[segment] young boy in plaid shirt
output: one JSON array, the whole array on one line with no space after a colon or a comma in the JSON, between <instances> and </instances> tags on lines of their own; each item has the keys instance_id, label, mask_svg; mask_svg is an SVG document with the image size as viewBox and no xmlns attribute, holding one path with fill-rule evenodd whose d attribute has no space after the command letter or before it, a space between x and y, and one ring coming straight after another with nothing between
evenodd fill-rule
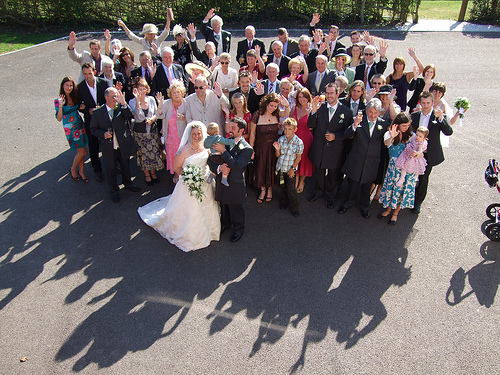
<instances>
[{"instance_id":1,"label":"young boy in plaid shirt","mask_svg":"<svg viewBox=\"0 0 500 375\"><path fill-rule=\"evenodd\" d=\"M278 174L280 187L280 209L284 210L289 206L293 216L298 218L299 214L297 196L295 185L295 174L302 155L304 146L302 141L295 133L297 129L297 121L293 118L287 118L284 122L284 135L279 138L278 141L273 143L275 150L276 157L278 157L276 168Z\"/></svg>"}]
</instances>

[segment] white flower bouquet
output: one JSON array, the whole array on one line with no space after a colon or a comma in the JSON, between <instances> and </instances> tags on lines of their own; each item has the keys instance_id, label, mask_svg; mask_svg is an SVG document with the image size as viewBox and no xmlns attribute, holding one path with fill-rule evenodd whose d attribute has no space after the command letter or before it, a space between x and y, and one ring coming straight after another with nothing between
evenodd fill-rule
<instances>
[{"instance_id":1,"label":"white flower bouquet","mask_svg":"<svg viewBox=\"0 0 500 375\"><path fill-rule=\"evenodd\" d=\"M465 97L460 97L458 98L457 98L454 104L454 107L458 109L459 113L460 122L460 126L462 126L462 120L464 116L464 112L471 107L470 101Z\"/></svg>"},{"instance_id":2,"label":"white flower bouquet","mask_svg":"<svg viewBox=\"0 0 500 375\"><path fill-rule=\"evenodd\" d=\"M187 186L191 196L197 197L195 198L199 200L201 204L204 194L202 190L202 187L205 182L202 176L201 170L199 166L189 164L184 168L181 176L183 183Z\"/></svg>"}]
</instances>

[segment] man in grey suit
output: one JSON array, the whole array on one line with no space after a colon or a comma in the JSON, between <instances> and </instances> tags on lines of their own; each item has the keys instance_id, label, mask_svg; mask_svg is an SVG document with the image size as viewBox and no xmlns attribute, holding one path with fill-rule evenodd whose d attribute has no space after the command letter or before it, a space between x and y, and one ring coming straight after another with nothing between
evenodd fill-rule
<instances>
[{"instance_id":1,"label":"man in grey suit","mask_svg":"<svg viewBox=\"0 0 500 375\"><path fill-rule=\"evenodd\" d=\"M335 81L336 76L335 72L328 70L327 67L328 60L326 56L322 55L318 55L316 58L316 71L310 74L307 83L307 87L313 96L319 95L325 92L326 85Z\"/></svg>"},{"instance_id":2,"label":"man in grey suit","mask_svg":"<svg viewBox=\"0 0 500 375\"><path fill-rule=\"evenodd\" d=\"M368 219L370 216L369 206L370 202L370 191L372 183L376 178L379 166L382 147L385 147L383 143L385 133L389 125L386 121L379 117L382 106L380 99L374 98L367 103L366 108L366 116L357 115L353 123L345 132L345 138L353 138L353 142L352 147L342 171L348 176L348 188L346 200L337 212L343 214L354 205L359 190L359 206L362 216Z\"/></svg>"},{"instance_id":3,"label":"man in grey suit","mask_svg":"<svg viewBox=\"0 0 500 375\"><path fill-rule=\"evenodd\" d=\"M210 160L208 162L211 170L217 174L215 199L221 203L221 233L233 225L233 233L231 237L232 243L240 240L244 230L245 220L245 212L243 204L246 200L246 188L245 184L244 173L253 153L253 149L245 140L242 135L245 130L247 125L245 120L237 117L230 120L229 127L229 137L235 139L235 146L231 148L218 143L213 145L214 149L220 152L225 164L218 166ZM228 179L229 186L221 184L221 178L222 174L228 175Z\"/></svg>"},{"instance_id":4,"label":"man in grey suit","mask_svg":"<svg viewBox=\"0 0 500 375\"><path fill-rule=\"evenodd\" d=\"M334 209L334 198L337 193L339 185L342 181L342 176L341 169L345 161L344 142L344 134L346 130L353 122L353 117L352 112L338 101L339 89L333 82L326 85L326 101L322 103L319 97L314 98L312 104L312 110L307 121L307 126L313 130L313 141L308 156L310 160L316 169L316 181L314 194L307 199L311 202L315 202L321 195L326 195L326 202L327 208Z\"/></svg>"},{"instance_id":5,"label":"man in grey suit","mask_svg":"<svg viewBox=\"0 0 500 375\"><path fill-rule=\"evenodd\" d=\"M136 149L135 143L128 126L128 122L133 116L132 112L126 101L122 92L112 87L108 87L105 92L105 99L106 103L94 111L92 117L90 127L91 133L100 140L103 162L106 172L107 181L110 192L111 199L115 204L120 201L116 167L117 161L121 166L122 182L126 189L136 192L141 190L134 185L131 179L130 164L130 157L135 153Z\"/></svg>"}]
</instances>

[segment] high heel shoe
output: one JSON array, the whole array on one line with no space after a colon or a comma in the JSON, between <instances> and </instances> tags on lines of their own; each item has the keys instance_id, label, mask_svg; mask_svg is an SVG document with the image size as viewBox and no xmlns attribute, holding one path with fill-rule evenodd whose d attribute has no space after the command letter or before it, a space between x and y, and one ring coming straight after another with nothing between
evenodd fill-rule
<instances>
[{"instance_id":1,"label":"high heel shoe","mask_svg":"<svg viewBox=\"0 0 500 375\"><path fill-rule=\"evenodd\" d=\"M69 173L70 177L74 180L72 181L79 182L80 180L80 179L77 174L77 177L74 177L72 174L71 168L69 169Z\"/></svg>"}]
</instances>

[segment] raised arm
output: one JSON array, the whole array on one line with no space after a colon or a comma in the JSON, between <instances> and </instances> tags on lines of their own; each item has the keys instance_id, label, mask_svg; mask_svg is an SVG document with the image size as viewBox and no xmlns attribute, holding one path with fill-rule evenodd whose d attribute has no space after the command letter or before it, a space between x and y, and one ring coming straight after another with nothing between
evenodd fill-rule
<instances>
[{"instance_id":1,"label":"raised arm","mask_svg":"<svg viewBox=\"0 0 500 375\"><path fill-rule=\"evenodd\" d=\"M142 38L139 37L132 32L125 24L122 19L118 19L117 24L118 22L118 26L122 28L130 39L135 42L139 44L142 44Z\"/></svg>"},{"instance_id":2,"label":"raised arm","mask_svg":"<svg viewBox=\"0 0 500 375\"><path fill-rule=\"evenodd\" d=\"M418 72L423 72L424 66L416 55L415 48L413 47L409 47L408 50L409 55L411 56L417 65L418 69ZM419 74L415 75L415 70L406 74L407 80L409 82L411 82L412 79L417 77L418 75Z\"/></svg>"}]
</instances>

